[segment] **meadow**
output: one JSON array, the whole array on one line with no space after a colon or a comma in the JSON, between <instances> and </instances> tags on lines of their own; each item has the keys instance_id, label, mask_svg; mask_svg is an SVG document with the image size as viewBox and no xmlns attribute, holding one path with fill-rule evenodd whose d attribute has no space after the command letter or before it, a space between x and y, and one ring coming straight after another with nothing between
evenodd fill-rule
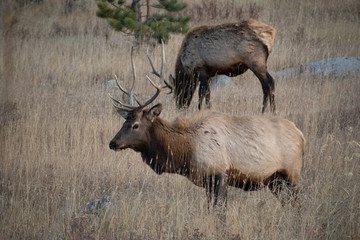
<instances>
[{"instance_id":1,"label":"meadow","mask_svg":"<svg viewBox=\"0 0 360 240\"><path fill-rule=\"evenodd\" d=\"M360 77L344 77L302 75L275 79L278 115L293 121L304 134L307 142L299 194L299 209L288 205L284 206L266 189L250 193L230 187L225 223L220 223L216 214L208 213L205 190L195 186L182 176L168 174L157 175L141 161L141 155L131 150L116 152L109 150L108 143L121 127L123 120L113 109L108 93L116 94L116 88L104 84L116 74L127 87L132 79L129 57L133 39L110 29L106 21L96 17L96 1L76 0L71 13L65 13L64 0L25 1L3 0L0 4L2 25L1 29L0 90L0 239L7 239L360 239ZM237 21L253 17L276 28L275 44L268 60L269 73L326 58L360 56L360 2L356 0L330 1L247 0L243 1L186 0L188 7L184 12L192 17L191 26ZM212 93L212 109L237 116L261 114L262 92L259 81L252 72L248 72L232 79L236 87L215 88ZM143 45L135 52L135 60L138 82L136 90L143 99L155 92L144 76L152 70L145 56L147 46ZM162 117L169 120L182 116L191 116L196 110L197 96L189 109L181 111L176 109L174 99L163 91L157 101L163 104ZM174 34L165 48L166 54L165 77L173 72L177 54L184 36ZM111 195L111 205L103 206L98 213L90 213L86 208L89 201ZM160 47L148 47L155 66L160 65Z\"/></svg>"}]
</instances>

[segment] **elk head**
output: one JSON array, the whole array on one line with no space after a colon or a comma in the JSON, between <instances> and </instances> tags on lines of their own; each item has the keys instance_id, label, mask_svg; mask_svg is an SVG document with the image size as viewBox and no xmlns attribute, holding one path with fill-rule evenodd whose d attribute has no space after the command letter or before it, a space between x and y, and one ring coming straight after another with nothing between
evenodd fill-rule
<instances>
[{"instance_id":1,"label":"elk head","mask_svg":"<svg viewBox=\"0 0 360 240\"><path fill-rule=\"evenodd\" d=\"M110 149L117 151L130 148L138 152L140 152L146 148L151 142L151 138L149 133L153 120L161 113L162 105L158 104L149 109L145 108L154 101L159 95L161 91L163 63L164 59L164 47L162 42L161 62L160 73L157 72L154 67L151 59L147 50L147 56L153 71L151 72L160 79L158 86L147 75L146 77L154 88L156 89L156 93L143 103L137 99L136 95L134 95L132 91L135 85L136 80L135 67L133 61L133 47L131 50L131 60L133 75L133 80L132 85L129 91L126 91L120 84L116 76L115 77L119 89L127 95L129 100L129 104L126 104L110 96L113 101L114 106L118 112L125 120L125 121L121 129L111 141L109 145ZM139 105L135 106L133 100Z\"/></svg>"}]
</instances>

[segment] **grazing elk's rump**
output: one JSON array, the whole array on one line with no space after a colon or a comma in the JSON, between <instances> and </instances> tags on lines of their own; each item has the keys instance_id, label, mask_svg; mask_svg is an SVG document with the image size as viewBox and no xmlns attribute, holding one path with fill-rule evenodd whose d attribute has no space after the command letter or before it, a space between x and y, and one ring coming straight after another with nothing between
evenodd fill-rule
<instances>
[{"instance_id":1,"label":"grazing elk's rump","mask_svg":"<svg viewBox=\"0 0 360 240\"><path fill-rule=\"evenodd\" d=\"M163 105L158 104L150 108L145 108L155 100L161 91L161 69L159 74L153 69L155 75L160 77L160 82L157 86L148 78L150 82L156 89L156 93L143 104L134 96L138 106L125 104L113 98L114 105L125 119L123 126L109 144L111 150L121 150L129 148L141 153L143 161L153 169L157 174L168 173L175 173L186 177L196 185L205 188L209 202L214 198L214 205L226 203L227 195L227 186L239 187L245 190L255 190L262 186L268 186L276 195L283 186L280 180L284 181L293 193L297 191L296 187L299 181L305 144L305 140L300 130L291 122L283 118L270 116L259 116L237 117L214 111L207 110L198 112L189 118L179 118L171 123L159 117ZM125 90L119 85L120 90Z\"/></svg>"},{"instance_id":2,"label":"grazing elk's rump","mask_svg":"<svg viewBox=\"0 0 360 240\"><path fill-rule=\"evenodd\" d=\"M189 106L198 83L200 81L199 94L199 103L198 107L200 110L204 96L206 99L206 105L210 109L210 91L209 86L211 77L222 74L230 76L236 76L241 74L250 69L257 77L261 83L264 95L262 112L264 112L269 98L270 100L271 109L274 113L276 109L274 93L275 89L273 77L267 72L266 63L274 42L275 30L269 26L253 19L249 19L240 23L231 23L213 26L202 26L190 30L184 39L178 54L175 69L175 79L170 75L173 85L176 103L179 108L187 107Z\"/></svg>"}]
</instances>

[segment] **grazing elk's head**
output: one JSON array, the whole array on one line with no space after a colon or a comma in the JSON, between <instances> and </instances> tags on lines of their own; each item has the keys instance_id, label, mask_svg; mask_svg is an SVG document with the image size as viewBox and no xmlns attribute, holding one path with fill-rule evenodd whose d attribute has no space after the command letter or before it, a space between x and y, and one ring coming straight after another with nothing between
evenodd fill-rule
<instances>
[{"instance_id":1,"label":"grazing elk's head","mask_svg":"<svg viewBox=\"0 0 360 240\"><path fill-rule=\"evenodd\" d=\"M150 129L155 118L158 117L162 109L162 105L158 104L149 109L145 108L157 98L161 91L163 63L164 47L162 43L162 52L160 72L158 73L155 69L147 50L147 56L153 71L151 72L160 79L158 86L151 80L149 76L146 76L152 86L156 88L156 92L153 96L143 103L137 99L136 95L134 95L132 91L135 85L136 78L135 71L135 67L133 61L133 49L131 49L131 59L133 75L133 80L132 85L129 91L126 91L120 84L115 74L116 82L120 90L128 96L129 104L126 104L110 96L113 101L113 104L117 111L125 120L125 121L122 127L109 144L110 149L117 151L130 148L138 152L140 152L146 148L151 142ZM134 99L138 105L139 106L134 106Z\"/></svg>"}]
</instances>

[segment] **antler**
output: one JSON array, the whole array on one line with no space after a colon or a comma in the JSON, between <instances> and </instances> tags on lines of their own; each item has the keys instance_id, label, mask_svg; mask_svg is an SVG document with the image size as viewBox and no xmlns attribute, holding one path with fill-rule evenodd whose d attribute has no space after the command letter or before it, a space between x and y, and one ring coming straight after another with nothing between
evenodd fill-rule
<instances>
[{"instance_id":1,"label":"antler","mask_svg":"<svg viewBox=\"0 0 360 240\"><path fill-rule=\"evenodd\" d=\"M164 88L168 88L171 90L165 94L169 94L167 95L171 94L173 91L173 84L170 84L166 82L168 81L164 80L165 86L162 87ZM170 80L171 82L171 79Z\"/></svg>"},{"instance_id":2,"label":"antler","mask_svg":"<svg viewBox=\"0 0 360 240\"><path fill-rule=\"evenodd\" d=\"M147 56L150 62L151 68L152 66L152 70L151 74L152 73L155 75L160 78L160 83L162 80L161 81L162 73L162 67L159 74L155 69L153 65L147 49ZM166 85L161 88L169 88L170 90L171 91L166 94L171 94L173 90L173 88L171 84L170 84L165 80L163 80L165 84ZM162 47L162 54L164 53ZM164 58L165 60L165 55ZM163 57L162 60L163 62ZM161 43L163 44L163 42ZM163 45L161 46L163 47Z\"/></svg>"},{"instance_id":3,"label":"antler","mask_svg":"<svg viewBox=\"0 0 360 240\"><path fill-rule=\"evenodd\" d=\"M116 108L125 110L127 111L136 109L137 107L133 105L133 101L134 97L133 93L133 89L135 85L136 79L136 75L135 68L133 60L133 47L131 47L131 60L133 79L132 84L129 91L127 91L123 88L119 82L118 78L117 77L115 73L114 75L116 82L117 85L120 90L127 95L129 100L129 104L126 104L121 102L113 97L109 94L110 98L113 100L113 104Z\"/></svg>"},{"instance_id":4,"label":"antler","mask_svg":"<svg viewBox=\"0 0 360 240\"><path fill-rule=\"evenodd\" d=\"M162 76L164 57L164 46L162 41L161 60L161 62L160 73L157 72L154 67L151 59L149 55L147 49L147 56L148 58L153 71L152 73L157 76L159 77L159 85L157 85L152 81L148 75L146 75L146 77L150 82L152 86L156 88L156 93L144 103L142 103L137 99L136 95L133 95L132 91L135 85L136 79L135 71L135 67L133 61L133 48L131 48L131 59L133 75L133 80L132 85L129 91L126 91L121 85L118 80L116 75L115 74L115 78L118 88L128 96L129 100L129 104L122 103L122 102L114 98L110 95L110 97L113 101L113 105L118 109L128 111L136 110L137 109L141 109L147 106L155 100L161 92ZM139 106L134 106L133 103L133 99L136 101Z\"/></svg>"},{"instance_id":5,"label":"antler","mask_svg":"<svg viewBox=\"0 0 360 240\"><path fill-rule=\"evenodd\" d=\"M156 93L149 99L143 104L141 104L138 102L141 107L142 105L142 108L148 105L155 100L160 93L161 92L162 76L163 67L164 59L164 44L162 40L161 49L161 60L160 73L157 72L154 67L151 59L148 53L148 48L147 51L147 56L153 71L152 73L159 77L159 85L156 86L153 81L152 81L148 75L146 75L147 78L150 82L156 89Z\"/></svg>"}]
</instances>

